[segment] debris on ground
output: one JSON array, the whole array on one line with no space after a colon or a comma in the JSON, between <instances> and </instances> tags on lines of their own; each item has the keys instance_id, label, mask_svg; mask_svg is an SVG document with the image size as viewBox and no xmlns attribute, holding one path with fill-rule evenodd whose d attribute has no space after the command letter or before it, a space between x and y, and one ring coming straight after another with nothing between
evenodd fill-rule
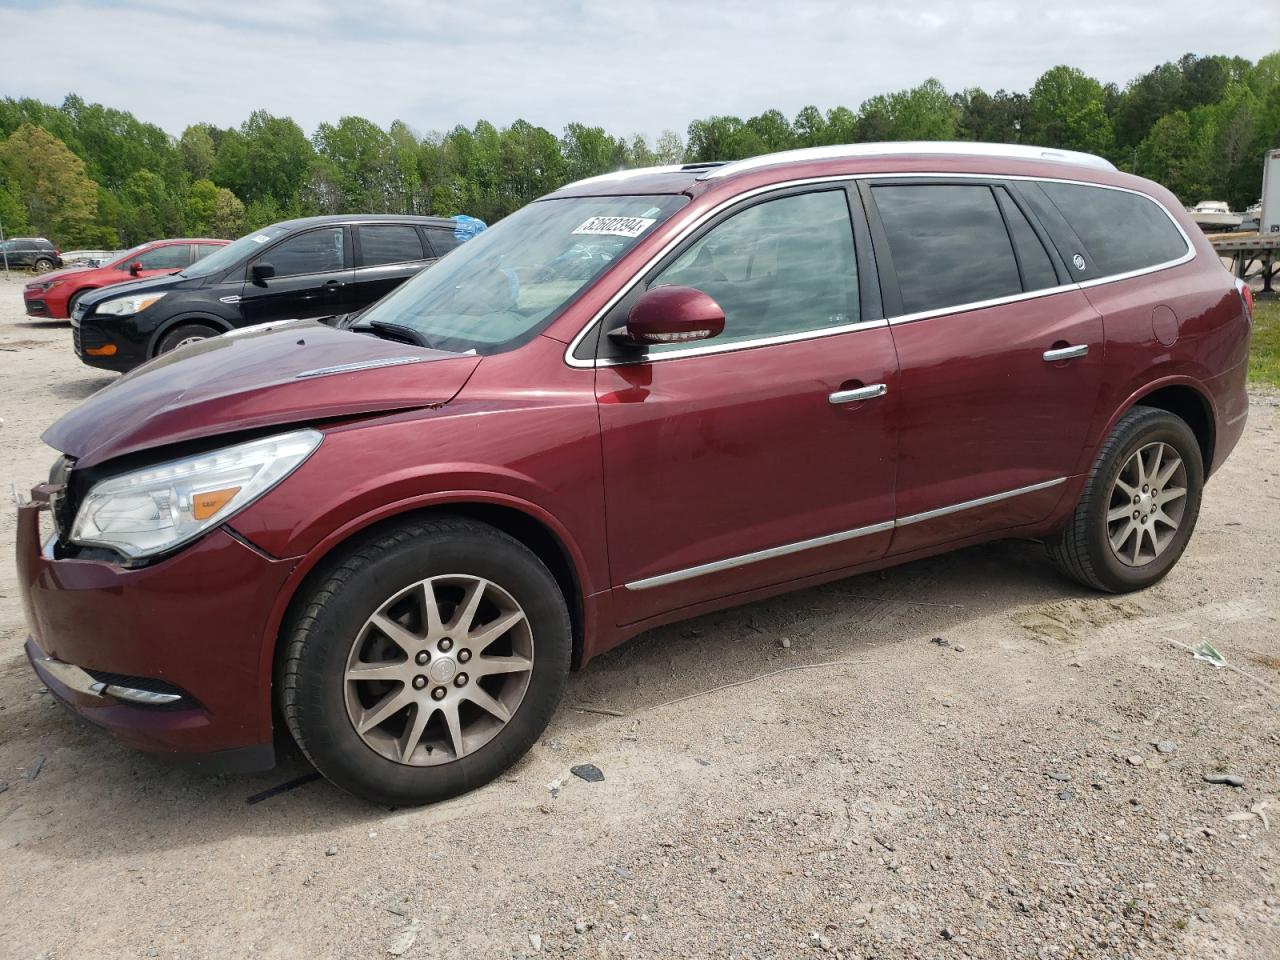
<instances>
[{"instance_id":1,"label":"debris on ground","mask_svg":"<svg viewBox=\"0 0 1280 960\"><path fill-rule=\"evenodd\" d=\"M1209 663L1215 667L1221 667L1226 665L1225 657L1208 641L1203 641L1193 649L1192 654L1194 659L1204 661Z\"/></svg>"},{"instance_id":2,"label":"debris on ground","mask_svg":"<svg viewBox=\"0 0 1280 960\"><path fill-rule=\"evenodd\" d=\"M558 796L563 784L563 779L558 777L546 783L546 788L550 793L553 798Z\"/></svg>"},{"instance_id":3,"label":"debris on ground","mask_svg":"<svg viewBox=\"0 0 1280 960\"><path fill-rule=\"evenodd\" d=\"M939 636L934 636L930 642L936 645L944 647L950 646L949 641L944 638Z\"/></svg>"},{"instance_id":4,"label":"debris on ground","mask_svg":"<svg viewBox=\"0 0 1280 960\"><path fill-rule=\"evenodd\" d=\"M605 778L604 774L596 765L589 763L572 766L570 772L575 776L587 782L602 782Z\"/></svg>"},{"instance_id":5,"label":"debris on ground","mask_svg":"<svg viewBox=\"0 0 1280 960\"><path fill-rule=\"evenodd\" d=\"M38 777L46 758L42 755L37 755L29 767L24 775L27 780L34 780Z\"/></svg>"},{"instance_id":6,"label":"debris on ground","mask_svg":"<svg viewBox=\"0 0 1280 960\"><path fill-rule=\"evenodd\" d=\"M330 845L325 851L325 857L332 857L338 855L338 847L335 845Z\"/></svg>"},{"instance_id":7,"label":"debris on ground","mask_svg":"<svg viewBox=\"0 0 1280 960\"><path fill-rule=\"evenodd\" d=\"M542 939L540 935L536 933L530 933L528 937L530 945L534 952L540 952L542 948Z\"/></svg>"},{"instance_id":8,"label":"debris on ground","mask_svg":"<svg viewBox=\"0 0 1280 960\"><path fill-rule=\"evenodd\" d=\"M1155 744L1155 747L1158 753L1167 755L1173 753L1176 749L1176 744L1171 741L1160 741Z\"/></svg>"},{"instance_id":9,"label":"debris on ground","mask_svg":"<svg viewBox=\"0 0 1280 960\"><path fill-rule=\"evenodd\" d=\"M1225 785L1237 788L1241 788L1245 786L1245 781L1243 777L1232 774L1204 774L1204 781L1211 784Z\"/></svg>"},{"instance_id":10,"label":"debris on ground","mask_svg":"<svg viewBox=\"0 0 1280 960\"><path fill-rule=\"evenodd\" d=\"M1132 766L1142 766L1145 762L1145 758L1137 754L1127 757L1127 763Z\"/></svg>"},{"instance_id":11,"label":"debris on ground","mask_svg":"<svg viewBox=\"0 0 1280 960\"><path fill-rule=\"evenodd\" d=\"M388 947L387 954L394 956L402 956L410 950L416 941L422 925L419 920L413 919L395 938Z\"/></svg>"}]
</instances>

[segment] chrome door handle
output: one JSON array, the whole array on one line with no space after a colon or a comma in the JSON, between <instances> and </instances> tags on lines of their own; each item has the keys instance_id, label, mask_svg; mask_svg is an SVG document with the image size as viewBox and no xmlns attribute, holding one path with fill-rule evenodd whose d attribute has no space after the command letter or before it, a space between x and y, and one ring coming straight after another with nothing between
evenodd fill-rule
<instances>
[{"instance_id":1,"label":"chrome door handle","mask_svg":"<svg viewBox=\"0 0 1280 960\"><path fill-rule=\"evenodd\" d=\"M834 404L841 404L875 398L885 395L887 391L887 384L880 383L847 390L842 390L834 392L829 395L829 403Z\"/></svg>"},{"instance_id":2,"label":"chrome door handle","mask_svg":"<svg viewBox=\"0 0 1280 960\"><path fill-rule=\"evenodd\" d=\"M1086 344L1047 350L1042 355L1044 361L1049 362L1053 362L1073 359L1085 356L1089 351L1089 346Z\"/></svg>"}]
</instances>

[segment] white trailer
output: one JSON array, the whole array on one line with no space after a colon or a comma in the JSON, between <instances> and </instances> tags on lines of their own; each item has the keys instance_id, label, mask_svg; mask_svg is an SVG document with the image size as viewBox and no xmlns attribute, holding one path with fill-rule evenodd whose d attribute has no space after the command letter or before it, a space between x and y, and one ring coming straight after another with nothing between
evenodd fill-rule
<instances>
[{"instance_id":1,"label":"white trailer","mask_svg":"<svg viewBox=\"0 0 1280 960\"><path fill-rule=\"evenodd\" d=\"M1280 149L1268 150L1264 157L1262 202L1259 220L1259 233L1264 237L1280 234Z\"/></svg>"}]
</instances>

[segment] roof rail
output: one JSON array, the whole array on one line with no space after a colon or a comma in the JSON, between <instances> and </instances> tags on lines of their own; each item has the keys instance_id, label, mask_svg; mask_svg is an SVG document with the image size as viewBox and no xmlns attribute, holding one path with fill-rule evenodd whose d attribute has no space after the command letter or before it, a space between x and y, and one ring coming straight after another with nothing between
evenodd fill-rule
<instances>
[{"instance_id":1,"label":"roof rail","mask_svg":"<svg viewBox=\"0 0 1280 960\"><path fill-rule=\"evenodd\" d=\"M1106 170L1116 170L1110 161L1095 155L1074 151L1028 145L961 141L904 141L900 142L876 142L803 148L762 155L726 164L709 170L699 176L700 180L715 179L770 165L830 159L865 157L915 155L920 156L969 156L1037 160L1073 164Z\"/></svg>"},{"instance_id":2,"label":"roof rail","mask_svg":"<svg viewBox=\"0 0 1280 960\"><path fill-rule=\"evenodd\" d=\"M593 176L568 183L557 189L564 189L592 183L624 179L653 174L680 172L685 166L681 164L671 164L619 170Z\"/></svg>"}]
</instances>

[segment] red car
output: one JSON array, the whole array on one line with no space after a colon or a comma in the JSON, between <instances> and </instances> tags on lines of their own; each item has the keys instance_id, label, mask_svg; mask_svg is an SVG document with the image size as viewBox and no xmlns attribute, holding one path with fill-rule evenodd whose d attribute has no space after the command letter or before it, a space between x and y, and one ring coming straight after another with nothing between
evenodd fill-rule
<instances>
[{"instance_id":1,"label":"red car","mask_svg":"<svg viewBox=\"0 0 1280 960\"><path fill-rule=\"evenodd\" d=\"M391 805L434 801L489 781L529 749L554 711L571 669L651 626L1000 537L1041 537L1066 575L1100 591L1140 590L1168 574L1192 536L1206 479L1232 451L1244 428L1251 303L1170 192L1092 157L1026 147L929 144L823 148L729 163L628 171L572 184L508 217L368 309L332 326L297 320L233 332L153 359L57 422L44 439L64 454L20 514L18 560L35 671L53 693L127 742L216 764L271 763L277 716L322 774L355 794Z\"/></svg>"},{"instance_id":2,"label":"red car","mask_svg":"<svg viewBox=\"0 0 1280 960\"><path fill-rule=\"evenodd\" d=\"M229 241L220 239L197 238L153 241L135 247L98 266L75 266L44 273L24 287L25 312L30 316L63 319L69 318L78 298L87 291L136 279L172 273L184 269Z\"/></svg>"}]
</instances>

